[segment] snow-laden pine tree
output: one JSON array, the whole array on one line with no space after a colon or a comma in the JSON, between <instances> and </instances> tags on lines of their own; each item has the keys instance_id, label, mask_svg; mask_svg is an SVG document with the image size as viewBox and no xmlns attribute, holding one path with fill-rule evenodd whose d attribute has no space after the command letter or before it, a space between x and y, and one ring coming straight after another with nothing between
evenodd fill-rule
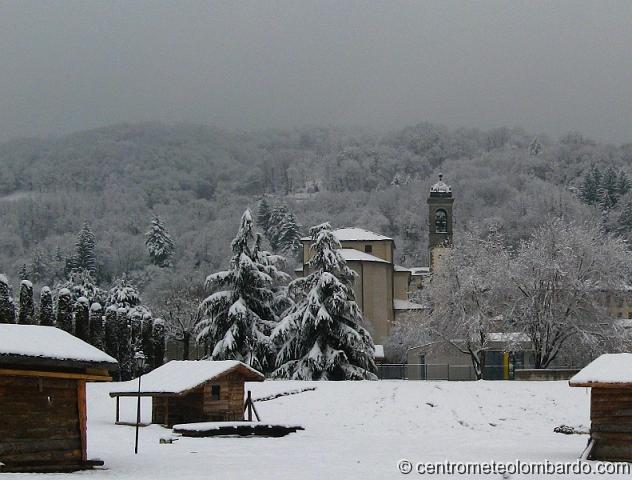
<instances>
[{"instance_id":1,"label":"snow-laden pine tree","mask_svg":"<svg viewBox=\"0 0 632 480\"><path fill-rule=\"evenodd\" d=\"M89 321L90 343L97 348L101 350L105 350L105 337L102 306L98 303L93 303L90 308L89 317Z\"/></svg>"},{"instance_id":2,"label":"snow-laden pine tree","mask_svg":"<svg viewBox=\"0 0 632 480\"><path fill-rule=\"evenodd\" d=\"M272 309L277 316L279 316L286 311L292 305L292 301L288 296L287 286L292 278L282 270L286 267L286 260L284 256L272 253L262 248L263 239L260 233L256 233L252 256L261 271L266 274L271 278L271 290L273 294L273 298L271 304Z\"/></svg>"},{"instance_id":3,"label":"snow-laden pine tree","mask_svg":"<svg viewBox=\"0 0 632 480\"><path fill-rule=\"evenodd\" d=\"M95 277L97 270L96 243L96 238L87 221L86 221L78 235L75 244L75 253L72 259L72 269L75 271L85 271L89 272L91 276Z\"/></svg>"},{"instance_id":4,"label":"snow-laden pine tree","mask_svg":"<svg viewBox=\"0 0 632 480\"><path fill-rule=\"evenodd\" d=\"M19 305L18 324L31 325L36 324L34 299L33 296L33 284L27 280L22 280L20 284Z\"/></svg>"},{"instance_id":5,"label":"snow-laden pine tree","mask_svg":"<svg viewBox=\"0 0 632 480\"><path fill-rule=\"evenodd\" d=\"M8 323L12 324L16 322L16 310L12 294L12 290L8 280L4 274L0 274L0 323Z\"/></svg>"},{"instance_id":6,"label":"snow-laden pine tree","mask_svg":"<svg viewBox=\"0 0 632 480\"><path fill-rule=\"evenodd\" d=\"M270 218L271 212L271 208L270 204L265 196L260 200L257 211L257 224L263 232L267 232L269 225Z\"/></svg>"},{"instance_id":7,"label":"snow-laden pine tree","mask_svg":"<svg viewBox=\"0 0 632 480\"><path fill-rule=\"evenodd\" d=\"M45 326L52 326L55 324L55 320L53 308L53 300L51 291L49 287L45 286L41 289L40 297L39 320L39 324Z\"/></svg>"},{"instance_id":8,"label":"snow-laden pine tree","mask_svg":"<svg viewBox=\"0 0 632 480\"><path fill-rule=\"evenodd\" d=\"M57 300L56 327L74 335L73 318L73 303L71 291L67 288L63 288L58 291Z\"/></svg>"},{"instance_id":9,"label":"snow-laden pine tree","mask_svg":"<svg viewBox=\"0 0 632 480\"><path fill-rule=\"evenodd\" d=\"M301 228L292 212L288 211L281 220L278 232L277 243L280 251L295 254L299 249L301 245L301 237L300 228Z\"/></svg>"},{"instance_id":10,"label":"snow-laden pine tree","mask_svg":"<svg viewBox=\"0 0 632 480\"><path fill-rule=\"evenodd\" d=\"M55 290L68 289L71 295L73 302L82 297L87 298L90 304L95 303L99 303L104 304L106 301L107 293L97 286L95 281L91 274L88 271L85 270L81 271L72 271L65 280L56 284L55 286Z\"/></svg>"},{"instance_id":11,"label":"snow-laden pine tree","mask_svg":"<svg viewBox=\"0 0 632 480\"><path fill-rule=\"evenodd\" d=\"M274 352L272 343L268 336L278 320L271 306L274 296L272 291L273 279L266 271L266 267L258 262L254 253L256 239L252 217L250 210L246 210L242 216L239 229L232 243L232 256L228 270L209 275L206 280L206 286L212 293L199 305L205 317L199 324L198 341L207 343L212 350L209 356L214 360L233 359L241 361L261 371L268 371L273 365Z\"/></svg>"},{"instance_id":12,"label":"snow-laden pine tree","mask_svg":"<svg viewBox=\"0 0 632 480\"><path fill-rule=\"evenodd\" d=\"M90 308L88 299L84 297L80 297L76 302L74 306L75 330L75 336L84 341L90 343L89 307Z\"/></svg>"},{"instance_id":13,"label":"snow-laden pine tree","mask_svg":"<svg viewBox=\"0 0 632 480\"><path fill-rule=\"evenodd\" d=\"M292 282L289 287L290 294L295 298L296 304L273 331L272 338L279 347L274 377L302 380L347 380L376 379L376 367L374 361L374 345L370 334L362 326L363 320L352 289L355 274L347 265L339 251L341 247L328 223L310 228L313 245L313 256L309 263L309 274Z\"/></svg>"},{"instance_id":14,"label":"snow-laden pine tree","mask_svg":"<svg viewBox=\"0 0 632 480\"><path fill-rule=\"evenodd\" d=\"M280 252L283 248L281 241L281 232L284 221L288 213L288 209L286 205L282 204L278 204L271 207L268 222L268 227L265 232L267 238L274 253L275 252Z\"/></svg>"},{"instance_id":15,"label":"snow-laden pine tree","mask_svg":"<svg viewBox=\"0 0 632 480\"><path fill-rule=\"evenodd\" d=\"M107 299L107 305L122 308L130 309L137 306L141 303L140 295L136 287L127 281L126 277L124 276L121 278L116 280L113 287L109 291Z\"/></svg>"},{"instance_id":16,"label":"snow-laden pine tree","mask_svg":"<svg viewBox=\"0 0 632 480\"><path fill-rule=\"evenodd\" d=\"M162 220L156 215L152 220L150 228L145 235L146 239L145 242L152 263L160 267L164 267L169 266L169 262L175 250L175 244L171 236L167 230Z\"/></svg>"}]
</instances>

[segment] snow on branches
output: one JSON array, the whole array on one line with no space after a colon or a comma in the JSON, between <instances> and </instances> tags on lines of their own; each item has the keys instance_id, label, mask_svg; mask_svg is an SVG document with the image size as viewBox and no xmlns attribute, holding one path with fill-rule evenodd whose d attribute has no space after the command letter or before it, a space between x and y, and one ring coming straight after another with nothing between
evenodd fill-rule
<instances>
[{"instance_id":1,"label":"snow on branches","mask_svg":"<svg viewBox=\"0 0 632 480\"><path fill-rule=\"evenodd\" d=\"M339 252L340 244L333 234L329 224L321 224L309 230L313 241L313 256L309 264L311 274L293 281L289 286L289 291L296 303L272 333L272 338L278 346L277 369L273 372L274 377L307 380L344 380L375 379L374 346L370 335L362 326L362 316L354 297L352 286L355 275Z\"/></svg>"}]
</instances>

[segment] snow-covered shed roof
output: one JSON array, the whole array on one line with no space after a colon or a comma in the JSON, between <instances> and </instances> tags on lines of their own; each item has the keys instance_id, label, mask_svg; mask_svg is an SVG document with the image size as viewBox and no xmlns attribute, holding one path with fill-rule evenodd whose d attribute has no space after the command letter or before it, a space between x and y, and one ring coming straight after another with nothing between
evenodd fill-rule
<instances>
[{"instance_id":1,"label":"snow-covered shed roof","mask_svg":"<svg viewBox=\"0 0 632 480\"><path fill-rule=\"evenodd\" d=\"M141 376L141 396L182 395L202 385L219 377L236 371L242 374L247 381L264 381L264 375L243 363L235 360L212 361L202 360L192 361L171 361L160 367L146 374ZM110 393L111 397L119 396L138 395L138 380L131 380L120 384Z\"/></svg>"},{"instance_id":2,"label":"snow-covered shed roof","mask_svg":"<svg viewBox=\"0 0 632 480\"><path fill-rule=\"evenodd\" d=\"M47 326L7 324L0 324L0 365L22 365L35 367L40 366L75 368L80 367L115 369L118 361L95 347L66 332L55 327Z\"/></svg>"},{"instance_id":3,"label":"snow-covered shed roof","mask_svg":"<svg viewBox=\"0 0 632 480\"><path fill-rule=\"evenodd\" d=\"M358 250L352 249L341 249L338 250L346 261L363 261L367 262L390 263L385 260L367 253Z\"/></svg>"},{"instance_id":4,"label":"snow-covered shed roof","mask_svg":"<svg viewBox=\"0 0 632 480\"><path fill-rule=\"evenodd\" d=\"M408 300L397 299L393 299L393 306L394 310L420 310L426 308L422 305Z\"/></svg>"},{"instance_id":5,"label":"snow-covered shed roof","mask_svg":"<svg viewBox=\"0 0 632 480\"><path fill-rule=\"evenodd\" d=\"M510 343L512 342L519 343L523 343L530 342L530 337L526 334L522 332L489 332L488 337L489 341L498 342L506 342Z\"/></svg>"},{"instance_id":6,"label":"snow-covered shed roof","mask_svg":"<svg viewBox=\"0 0 632 480\"><path fill-rule=\"evenodd\" d=\"M588 387L604 385L606 386L610 385L614 386L619 385L632 385L632 353L621 353L617 354L604 354L594 360L569 380L569 385L575 387Z\"/></svg>"},{"instance_id":7,"label":"snow-covered shed roof","mask_svg":"<svg viewBox=\"0 0 632 480\"><path fill-rule=\"evenodd\" d=\"M360 228L351 227L347 228L341 228L333 231L334 236L340 241L392 241L393 239L389 237L367 230ZM309 241L312 237L303 237L301 240Z\"/></svg>"}]
</instances>

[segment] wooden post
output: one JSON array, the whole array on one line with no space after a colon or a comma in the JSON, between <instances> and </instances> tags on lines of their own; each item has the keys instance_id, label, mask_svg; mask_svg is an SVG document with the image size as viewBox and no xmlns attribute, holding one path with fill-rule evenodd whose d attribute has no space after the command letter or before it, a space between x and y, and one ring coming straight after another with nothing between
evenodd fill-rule
<instances>
[{"instance_id":1,"label":"wooden post","mask_svg":"<svg viewBox=\"0 0 632 480\"><path fill-rule=\"evenodd\" d=\"M120 398L118 395L116 398L116 423L119 423L120 419Z\"/></svg>"},{"instance_id":2,"label":"wooden post","mask_svg":"<svg viewBox=\"0 0 632 480\"><path fill-rule=\"evenodd\" d=\"M87 416L86 393L86 384L85 380L79 380L77 383L77 401L78 409L79 425L81 440L82 462L87 462Z\"/></svg>"},{"instance_id":3,"label":"wooden post","mask_svg":"<svg viewBox=\"0 0 632 480\"><path fill-rule=\"evenodd\" d=\"M251 392L252 391L248 390L247 395L247 417L249 422L252 422L252 405Z\"/></svg>"}]
</instances>

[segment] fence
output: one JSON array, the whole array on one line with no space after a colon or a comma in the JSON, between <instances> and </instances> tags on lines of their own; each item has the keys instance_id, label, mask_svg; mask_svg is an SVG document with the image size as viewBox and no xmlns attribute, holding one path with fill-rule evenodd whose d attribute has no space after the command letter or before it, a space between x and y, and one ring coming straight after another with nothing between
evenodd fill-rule
<instances>
[{"instance_id":1,"label":"fence","mask_svg":"<svg viewBox=\"0 0 632 480\"><path fill-rule=\"evenodd\" d=\"M378 377L383 380L393 379L406 380L438 380L461 381L476 380L476 374L473 365L431 364L380 364L378 367ZM505 378L505 367L502 365L486 365L483 370L483 379L490 380L501 380ZM510 371L509 379L513 379L513 372Z\"/></svg>"}]
</instances>

